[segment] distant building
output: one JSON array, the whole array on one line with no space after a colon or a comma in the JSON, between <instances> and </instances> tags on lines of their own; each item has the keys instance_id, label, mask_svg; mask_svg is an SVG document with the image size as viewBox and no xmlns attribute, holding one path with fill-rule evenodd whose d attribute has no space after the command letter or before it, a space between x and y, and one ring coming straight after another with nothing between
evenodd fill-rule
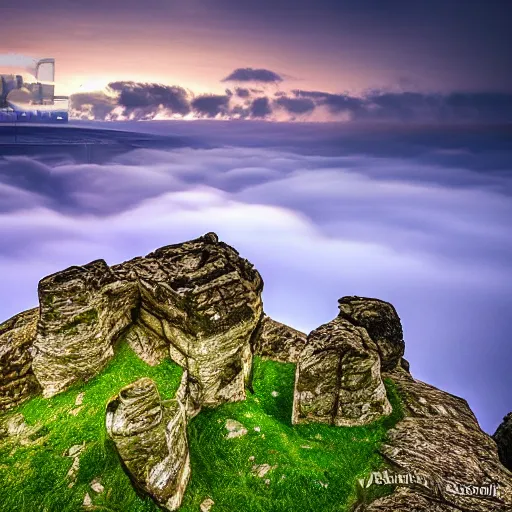
<instances>
[{"instance_id":1,"label":"distant building","mask_svg":"<svg viewBox=\"0 0 512 512\"><path fill-rule=\"evenodd\" d=\"M21 75L7 74L0 74L0 122L41 122L45 123L56 122L68 122L68 97L62 96L55 96L55 60L51 58L34 60L34 65L30 71L35 81L26 83Z\"/></svg>"}]
</instances>

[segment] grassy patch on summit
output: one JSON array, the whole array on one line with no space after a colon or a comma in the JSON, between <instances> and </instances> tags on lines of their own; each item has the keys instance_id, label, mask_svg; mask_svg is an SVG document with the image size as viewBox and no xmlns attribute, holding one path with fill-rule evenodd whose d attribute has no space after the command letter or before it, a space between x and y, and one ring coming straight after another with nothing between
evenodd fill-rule
<instances>
[{"instance_id":1,"label":"grassy patch on summit","mask_svg":"<svg viewBox=\"0 0 512 512\"><path fill-rule=\"evenodd\" d=\"M191 422L188 428L192 474L180 512L197 512L202 501L209 496L215 501L212 512L314 512L345 511L354 498L357 479L378 468L383 463L376 450L388 431L401 417L400 402L392 383L386 383L393 410L392 415L365 427L336 427L320 424L291 426L295 365L266 361L256 357L254 361L254 393L247 392L247 401L226 404L217 408L205 408ZM44 444L24 447L0 442L0 512L75 512L80 510L86 491L90 495L96 510L122 512L156 512L160 510L151 499L139 496L121 467L114 447L107 437L105 427L105 407L108 400L124 386L143 376L153 378L163 399L173 398L183 371L176 364L166 361L155 367L148 366L137 357L126 344L121 344L115 358L104 372L89 382L49 399L34 398L14 411L23 413L28 424L43 424L46 432ZM80 465L76 484L70 489L66 476L73 459L62 455L68 448L84 442L86 447L80 458ZM249 431L241 437L226 439L226 419L238 420ZM261 477L254 474L253 465L277 466ZM90 482L98 477L105 489L100 495L91 490ZM84 392L83 406L75 416L68 413L76 409L75 400L79 392Z\"/></svg>"},{"instance_id":2,"label":"grassy patch on summit","mask_svg":"<svg viewBox=\"0 0 512 512\"><path fill-rule=\"evenodd\" d=\"M28 425L42 424L44 428L42 443L29 446L15 446L11 443L0 443L0 512L76 512L81 510L85 494L95 495L88 484L98 476L105 488L104 497L97 501L104 501L106 506L101 506L96 510L113 511L147 512L159 510L149 498L142 499L135 492L128 477L123 470L113 444L107 437L105 426L105 410L108 400L124 386L142 377L150 377L157 383L162 399L173 398L180 383L182 368L170 361L165 361L154 368L141 361L124 342L119 348L115 358L103 372L85 384L75 386L67 391L49 399L36 397L18 407L14 412L23 414ZM69 489L69 480L66 475L73 462L72 458L63 455L69 447L85 443L86 447L80 458L80 464L76 484ZM76 395L84 393L82 406L75 406ZM76 415L70 414L72 410L77 411Z\"/></svg>"}]
</instances>

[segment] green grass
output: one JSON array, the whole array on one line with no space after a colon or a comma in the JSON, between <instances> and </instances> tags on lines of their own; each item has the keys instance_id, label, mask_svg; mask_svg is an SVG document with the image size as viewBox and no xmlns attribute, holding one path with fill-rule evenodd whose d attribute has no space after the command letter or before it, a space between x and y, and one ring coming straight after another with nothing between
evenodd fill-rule
<instances>
[{"instance_id":1,"label":"green grass","mask_svg":"<svg viewBox=\"0 0 512 512\"><path fill-rule=\"evenodd\" d=\"M136 356L124 342L119 348L115 358L101 374L90 381L49 399L35 397L13 411L23 413L27 425L43 424L47 433L44 444L24 447L0 443L0 511L5 512L80 512L85 494L95 495L88 485L95 478L99 476L109 498L102 500L109 505L96 510L146 512L159 510L150 499L141 499L134 491L129 479L121 467L114 447L107 437L105 427L105 410L108 400L124 386L144 376L154 379L163 399L173 398L180 382L182 371L180 367L171 361L166 361L155 367L148 366ZM72 464L72 459L63 455L68 448L86 442L86 447L80 458L80 468L76 484L69 489L66 475ZM75 409L75 401L79 392L84 392L83 407L75 417L68 412Z\"/></svg>"},{"instance_id":2,"label":"green grass","mask_svg":"<svg viewBox=\"0 0 512 512\"><path fill-rule=\"evenodd\" d=\"M362 499L357 490L357 479L380 467L383 462L376 450L388 431L402 416L400 401L392 384L386 384L394 410L392 415L365 427L335 427L318 424L291 426L291 417L295 365L254 359L254 395L249 392L247 401L227 404L214 409L206 408L191 421L188 429L191 455L192 476L180 512L198 512L200 503L208 496L216 502L211 512L313 512L346 511L356 498ZM103 373L88 383L48 400L35 398L18 408L16 412L22 412L29 424L44 423L49 433L44 447L19 447L11 454L12 446L0 448L0 510L22 512L75 512L80 510L84 494L88 491L97 510L124 512L146 512L159 510L152 501L137 495L120 465L114 448L105 435L104 412L107 400L123 386L143 376L155 379L163 398L173 398L181 377L181 369L173 363L165 362L156 367L148 366L137 358L126 345L122 345L115 359ZM62 455L66 448L84 441L88 445L82 456L76 485L69 490L65 476L73 460ZM226 439L225 421L230 418L240 421L249 431L240 438ZM251 473L253 464L278 465L261 479ZM79 391L84 391L84 408L76 417L69 415ZM98 496L88 485L96 476L101 479L106 491ZM383 492L372 488L368 492Z\"/></svg>"}]
</instances>

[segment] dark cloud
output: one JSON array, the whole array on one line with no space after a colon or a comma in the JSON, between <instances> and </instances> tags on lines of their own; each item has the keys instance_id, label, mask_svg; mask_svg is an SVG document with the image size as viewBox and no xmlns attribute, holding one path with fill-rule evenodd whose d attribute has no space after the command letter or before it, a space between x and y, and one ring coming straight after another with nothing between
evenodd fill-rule
<instances>
[{"instance_id":1,"label":"dark cloud","mask_svg":"<svg viewBox=\"0 0 512 512\"><path fill-rule=\"evenodd\" d=\"M104 119L111 114L112 110L117 106L117 98L108 95L104 92L98 91L96 92L81 93L73 94L70 99L70 109L80 112L90 112L95 119Z\"/></svg>"},{"instance_id":2,"label":"dark cloud","mask_svg":"<svg viewBox=\"0 0 512 512\"><path fill-rule=\"evenodd\" d=\"M143 83L124 81L115 82L109 83L109 88L119 93L118 105L125 107L129 110L133 109L146 108L153 109L161 107L172 112L184 115L188 113L190 109L188 94L184 88L177 86L170 86L153 83Z\"/></svg>"},{"instance_id":3,"label":"dark cloud","mask_svg":"<svg viewBox=\"0 0 512 512\"><path fill-rule=\"evenodd\" d=\"M263 118L271 114L272 110L270 106L270 100L266 97L261 97L263 98L258 98L253 101L250 108L250 112L253 117L258 118Z\"/></svg>"},{"instance_id":4,"label":"dark cloud","mask_svg":"<svg viewBox=\"0 0 512 512\"><path fill-rule=\"evenodd\" d=\"M315 109L315 103L311 99L307 98L291 98L282 96L274 102L276 104L282 107L292 114L303 114L311 112Z\"/></svg>"},{"instance_id":5,"label":"dark cloud","mask_svg":"<svg viewBox=\"0 0 512 512\"><path fill-rule=\"evenodd\" d=\"M200 114L209 117L214 117L219 114L227 114L229 110L229 96L225 95L202 95L193 99L191 105L193 109Z\"/></svg>"},{"instance_id":6,"label":"dark cloud","mask_svg":"<svg viewBox=\"0 0 512 512\"><path fill-rule=\"evenodd\" d=\"M229 75L222 80L224 82L228 81L249 82L253 82L274 83L283 81L282 77L276 73L270 70L265 69L243 68L238 68Z\"/></svg>"},{"instance_id":7,"label":"dark cloud","mask_svg":"<svg viewBox=\"0 0 512 512\"><path fill-rule=\"evenodd\" d=\"M235 91L237 96L241 98L246 98L250 96L250 92L249 89L236 87Z\"/></svg>"},{"instance_id":8,"label":"dark cloud","mask_svg":"<svg viewBox=\"0 0 512 512\"><path fill-rule=\"evenodd\" d=\"M325 106L333 114L344 112L350 114L351 120L374 121L442 122L473 122L506 123L512 121L512 94L498 93L466 93L454 92L449 94L409 92L371 92L361 97L355 97L345 94L335 94L319 91L312 91L294 90L293 94L298 98L307 98L313 101L316 106Z\"/></svg>"},{"instance_id":9,"label":"dark cloud","mask_svg":"<svg viewBox=\"0 0 512 512\"><path fill-rule=\"evenodd\" d=\"M372 90L361 96L352 96L348 94L337 94L321 91L295 89L288 94L284 91L278 91L269 97L262 90L240 87L226 90L226 95L207 94L195 97L182 87L124 81L110 83L107 91L75 94L71 98L71 117L113 120L122 116L137 120L152 119L158 114L184 116L193 110L201 116L214 117L220 114L227 117L242 118L253 117L260 118L272 115L272 104L288 112L290 120L294 120L294 116L301 115L304 119L317 108L321 108L326 121L400 122L421 123L512 123L512 94L487 92L472 93L454 92L448 94L412 92L392 92ZM237 99L246 100L245 106L241 105ZM256 93L258 101L250 102Z\"/></svg>"}]
</instances>

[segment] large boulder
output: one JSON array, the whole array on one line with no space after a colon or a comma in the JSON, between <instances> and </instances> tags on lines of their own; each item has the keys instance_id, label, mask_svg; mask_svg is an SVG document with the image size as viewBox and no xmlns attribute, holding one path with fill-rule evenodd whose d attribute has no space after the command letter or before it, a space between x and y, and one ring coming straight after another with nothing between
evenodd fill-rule
<instances>
[{"instance_id":1,"label":"large boulder","mask_svg":"<svg viewBox=\"0 0 512 512\"><path fill-rule=\"evenodd\" d=\"M219 241L217 235L210 233L195 240L161 248L143 258L138 258L112 268L114 274L137 281L140 292L140 300L134 325L128 339L137 339L131 344L143 358L159 360L163 353L161 348L164 344L171 358L186 370L184 386L194 389L194 404L187 400L187 409L190 415L198 412L198 404L214 406L224 402L245 399L245 386L249 381L252 362L251 337L263 318L261 293L264 284L260 275L247 260L240 257L237 251L228 245Z\"/></svg>"},{"instance_id":2,"label":"large boulder","mask_svg":"<svg viewBox=\"0 0 512 512\"><path fill-rule=\"evenodd\" d=\"M40 391L40 387L34 375L32 368L32 347L34 342L39 314L38 309L33 309L19 314L0 325L0 412L14 407Z\"/></svg>"},{"instance_id":3,"label":"large boulder","mask_svg":"<svg viewBox=\"0 0 512 512\"><path fill-rule=\"evenodd\" d=\"M258 335L254 337L252 345L253 353L267 359L285 363L297 363L300 354L306 343L307 335L282 323L276 321L265 315Z\"/></svg>"},{"instance_id":4,"label":"large boulder","mask_svg":"<svg viewBox=\"0 0 512 512\"><path fill-rule=\"evenodd\" d=\"M393 381L403 401L404 417L388 434L385 443L378 449L384 458L386 470L393 474L420 476L430 485L413 485L404 478L402 483L396 486L391 494L367 504L357 504L353 510L359 512L407 512L414 510L421 512L504 512L512 510L512 474L500 462L496 445L490 436L481 430L475 417L465 400L413 379L406 371L399 367L384 375Z\"/></svg>"},{"instance_id":5,"label":"large boulder","mask_svg":"<svg viewBox=\"0 0 512 512\"><path fill-rule=\"evenodd\" d=\"M494 439L498 447L498 451L501 462L510 470L512 471L512 412L504 417L503 421L498 428L493 436Z\"/></svg>"},{"instance_id":6,"label":"large boulder","mask_svg":"<svg viewBox=\"0 0 512 512\"><path fill-rule=\"evenodd\" d=\"M186 412L183 405L177 400L162 402L155 383L151 379L143 378L123 388L107 405L106 418L106 427L109 436L114 442L121 460L132 481L138 489L150 495L160 506L172 511L180 507L190 476L190 460L186 429L187 425Z\"/></svg>"},{"instance_id":7,"label":"large boulder","mask_svg":"<svg viewBox=\"0 0 512 512\"><path fill-rule=\"evenodd\" d=\"M356 326L344 319L339 317L308 334L306 346L300 354L296 372L292 419L292 423L319 422L342 426L351 426L367 424L391 412L392 408L388 400L385 387L381 377L381 363L376 346L369 336L365 328Z\"/></svg>"},{"instance_id":8,"label":"large boulder","mask_svg":"<svg viewBox=\"0 0 512 512\"><path fill-rule=\"evenodd\" d=\"M339 316L347 320L357 326L364 327L371 338L375 343L379 352L383 371L390 370L397 366L404 354L405 344L403 337L403 332L400 319L394 307L389 303L378 299L353 296L346 296L339 299Z\"/></svg>"},{"instance_id":9,"label":"large boulder","mask_svg":"<svg viewBox=\"0 0 512 512\"><path fill-rule=\"evenodd\" d=\"M103 260L97 260L83 266L74 266L45 278L39 282L40 319L34 344L33 368L34 373L42 387L44 397L50 397L79 381L85 381L98 374L114 356L113 345L119 335L132 321L132 314L136 307L138 298L136 283L119 280Z\"/></svg>"}]
</instances>

